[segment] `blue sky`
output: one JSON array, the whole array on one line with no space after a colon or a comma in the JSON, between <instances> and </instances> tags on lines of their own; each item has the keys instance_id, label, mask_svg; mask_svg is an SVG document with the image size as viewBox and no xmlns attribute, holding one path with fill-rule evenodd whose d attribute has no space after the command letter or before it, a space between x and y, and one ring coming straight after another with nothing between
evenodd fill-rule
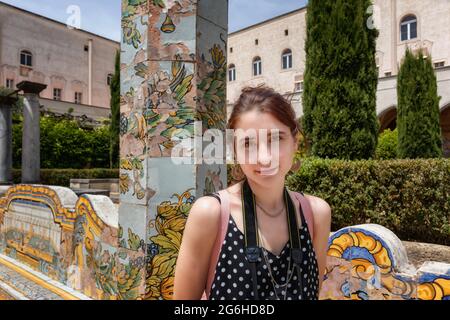
<instances>
[{"instance_id":1,"label":"blue sky","mask_svg":"<svg viewBox=\"0 0 450 320\"><path fill-rule=\"evenodd\" d=\"M78 5L81 11L81 29L89 31L117 41L120 41L120 22L121 0L18 0L0 0L0 2L8 3L15 6L47 17L61 22L66 23L70 15L66 12L70 5ZM308 0L229 0L229 32L232 32L296 9L304 6Z\"/></svg>"}]
</instances>

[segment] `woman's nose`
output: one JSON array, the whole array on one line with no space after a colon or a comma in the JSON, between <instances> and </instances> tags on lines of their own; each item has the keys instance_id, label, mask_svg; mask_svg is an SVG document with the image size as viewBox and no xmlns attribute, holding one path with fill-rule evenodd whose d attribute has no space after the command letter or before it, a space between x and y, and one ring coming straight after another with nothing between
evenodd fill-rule
<instances>
[{"instance_id":1,"label":"woman's nose","mask_svg":"<svg viewBox=\"0 0 450 320\"><path fill-rule=\"evenodd\" d=\"M267 166L271 164L271 155L267 146L268 145L262 144L261 144L258 151L258 162L260 165Z\"/></svg>"}]
</instances>

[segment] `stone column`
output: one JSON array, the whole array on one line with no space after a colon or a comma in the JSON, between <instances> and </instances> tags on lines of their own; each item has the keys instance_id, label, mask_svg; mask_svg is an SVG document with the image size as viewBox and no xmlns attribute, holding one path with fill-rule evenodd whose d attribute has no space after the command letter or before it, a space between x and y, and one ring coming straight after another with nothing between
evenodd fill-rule
<instances>
[{"instance_id":1,"label":"stone column","mask_svg":"<svg viewBox=\"0 0 450 320\"><path fill-rule=\"evenodd\" d=\"M14 97L4 97L0 96L0 185L7 185L12 184L12 108L13 104L17 102L18 99Z\"/></svg>"},{"instance_id":2,"label":"stone column","mask_svg":"<svg viewBox=\"0 0 450 320\"><path fill-rule=\"evenodd\" d=\"M40 112L39 93L46 89L47 85L25 81L18 83L17 88L24 92L23 124L22 149L22 183L27 184L34 184L40 182Z\"/></svg>"},{"instance_id":3,"label":"stone column","mask_svg":"<svg viewBox=\"0 0 450 320\"><path fill-rule=\"evenodd\" d=\"M201 140L206 129L219 129L223 134L226 126L226 52L228 9L228 0L144 0L129 5L129 1L122 2L121 95L121 140L119 234L118 271L119 296L124 299L171 299L176 261L186 220L193 202L200 196L226 187L227 175L224 151L205 155L206 159L200 159L203 150L211 150L211 146ZM125 288L122 283L130 284ZM214 143L221 143L219 138Z\"/></svg>"}]
</instances>

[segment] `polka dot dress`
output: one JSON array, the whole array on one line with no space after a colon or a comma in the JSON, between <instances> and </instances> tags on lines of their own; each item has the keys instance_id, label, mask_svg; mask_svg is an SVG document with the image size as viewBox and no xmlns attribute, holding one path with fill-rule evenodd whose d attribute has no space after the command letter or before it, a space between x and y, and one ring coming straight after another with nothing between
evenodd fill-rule
<instances>
[{"instance_id":1,"label":"polka dot dress","mask_svg":"<svg viewBox=\"0 0 450 320\"><path fill-rule=\"evenodd\" d=\"M254 300L253 285L250 265L244 253L245 242L243 233L238 229L234 220L230 214L227 234L223 242L210 293L209 300ZM317 300L319 283L318 272L318 265L307 225L302 215L302 227L300 228L301 246L303 253L303 259L299 274L297 269L290 268L294 272L288 285L283 288L274 288L265 259L261 256L256 264L257 276L257 285L260 300L277 300L277 295L282 301L286 296L286 300ZM281 285L285 284L290 260L290 244L288 241L279 256L265 250L272 274L277 283ZM283 291L287 288L287 292Z\"/></svg>"}]
</instances>

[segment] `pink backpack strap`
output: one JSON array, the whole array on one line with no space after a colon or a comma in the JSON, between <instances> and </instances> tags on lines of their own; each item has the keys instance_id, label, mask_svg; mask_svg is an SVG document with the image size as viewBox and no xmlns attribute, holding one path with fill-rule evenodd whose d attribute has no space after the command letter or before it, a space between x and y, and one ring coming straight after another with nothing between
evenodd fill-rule
<instances>
[{"instance_id":1,"label":"pink backpack strap","mask_svg":"<svg viewBox=\"0 0 450 320\"><path fill-rule=\"evenodd\" d=\"M303 211L304 216L306 220L311 237L312 240L314 236L314 219L311 205L310 204L308 199L303 195L301 193L293 192L295 196L299 202Z\"/></svg>"},{"instance_id":2,"label":"pink backpack strap","mask_svg":"<svg viewBox=\"0 0 450 320\"><path fill-rule=\"evenodd\" d=\"M226 234L228 228L230 213L229 198L228 194L226 190L218 191L221 201L221 213L219 229L211 255L206 287L202 300L208 300L210 293L210 289L214 280L215 272L223 242L225 240Z\"/></svg>"}]
</instances>

